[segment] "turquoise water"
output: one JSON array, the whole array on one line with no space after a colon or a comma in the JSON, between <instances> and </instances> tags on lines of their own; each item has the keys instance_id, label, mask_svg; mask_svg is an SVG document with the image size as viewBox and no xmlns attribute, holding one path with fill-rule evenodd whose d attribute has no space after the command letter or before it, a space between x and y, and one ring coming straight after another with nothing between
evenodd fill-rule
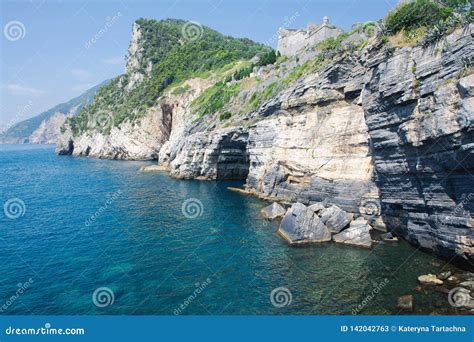
<instances>
[{"instance_id":1,"label":"turquoise water","mask_svg":"<svg viewBox=\"0 0 474 342\"><path fill-rule=\"evenodd\" d=\"M257 199L228 191L227 187L241 184L234 182L175 181L163 173L140 173L139 167L150 163L100 160L55 156L53 146L0 146L0 198L2 207L7 200L20 199L20 211L0 214L0 307L2 314L158 314L162 315L287 314L351 314L356 307L364 303L358 314L396 314L395 302L398 296L412 293L419 275L444 270L450 267L428 255L417 251L406 243L380 244L371 250L329 244L294 248L288 246L276 233L278 223L267 223L258 218L258 212L266 203ZM448 302L439 294L415 293L416 313L432 313L434 300ZM286 287L291 294L286 306L272 305L269 294L278 287ZM102 286L111 290L110 300L102 296L97 306L92 299L94 291ZM196 210L183 215L182 204L192 199Z\"/></svg>"}]
</instances>

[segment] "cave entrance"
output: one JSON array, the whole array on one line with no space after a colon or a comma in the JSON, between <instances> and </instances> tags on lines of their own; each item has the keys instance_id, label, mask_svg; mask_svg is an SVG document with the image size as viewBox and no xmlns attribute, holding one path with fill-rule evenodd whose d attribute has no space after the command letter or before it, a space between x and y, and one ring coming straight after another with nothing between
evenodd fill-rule
<instances>
[{"instance_id":1,"label":"cave entrance","mask_svg":"<svg viewBox=\"0 0 474 342\"><path fill-rule=\"evenodd\" d=\"M162 131L165 141L169 140L171 134L173 115L173 106L172 104L162 103L161 106L161 111L162 115L161 119L162 125Z\"/></svg>"},{"instance_id":2,"label":"cave entrance","mask_svg":"<svg viewBox=\"0 0 474 342\"><path fill-rule=\"evenodd\" d=\"M247 176L248 176L250 164L247 146L248 142L248 133L234 132L235 133L224 136L220 143L220 150L217 162L217 179L224 180L246 180Z\"/></svg>"}]
</instances>

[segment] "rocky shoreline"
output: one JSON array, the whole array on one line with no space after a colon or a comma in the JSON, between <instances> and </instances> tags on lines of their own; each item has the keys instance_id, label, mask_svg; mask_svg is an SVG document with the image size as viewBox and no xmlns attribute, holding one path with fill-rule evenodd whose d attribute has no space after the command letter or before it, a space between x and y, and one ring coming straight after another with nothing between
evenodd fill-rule
<instances>
[{"instance_id":1,"label":"rocky shoreline","mask_svg":"<svg viewBox=\"0 0 474 342\"><path fill-rule=\"evenodd\" d=\"M168 170L172 177L180 179L219 180L245 180L244 189L239 191L267 200L292 205L280 233L293 243L306 239L323 240L336 240L340 243L370 246L369 236L372 229L388 232L407 241L415 247L470 270L474 270L474 183L471 178L474 167L473 151L474 93L474 23L448 33L442 40L429 45L392 47L385 45L379 36L368 38L356 30L341 43L348 47L352 41L367 40L363 48L336 55L312 69L308 66L320 59L321 52L311 47L274 65L255 68L248 78L228 81L223 87L240 87L238 93L220 110L230 114L230 118L222 121L216 112L199 116L194 107L195 101L220 79L215 76L187 80L180 87L186 91L168 90L144 116L134 124L127 121L111 129L110 134L90 133L74 136L69 129L65 130L57 147L57 153L117 159L158 159L159 170ZM249 101L275 88L280 89L253 108L249 108ZM345 230L339 231L335 214L339 220L345 215L351 216L349 221L343 220ZM307 231L295 228L301 221L313 227ZM326 205L324 210L316 212L309 208L319 203ZM135 31L131 42L141 40ZM311 71L298 73L294 71L304 68Z\"/></svg>"}]
</instances>

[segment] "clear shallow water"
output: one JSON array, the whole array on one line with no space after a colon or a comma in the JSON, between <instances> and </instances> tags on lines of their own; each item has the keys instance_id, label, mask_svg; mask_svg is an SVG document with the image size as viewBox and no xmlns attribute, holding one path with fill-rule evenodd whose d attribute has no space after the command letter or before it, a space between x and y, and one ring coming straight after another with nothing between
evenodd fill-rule
<instances>
[{"instance_id":1,"label":"clear shallow water","mask_svg":"<svg viewBox=\"0 0 474 342\"><path fill-rule=\"evenodd\" d=\"M0 198L2 206L8 199L19 198L25 203L24 216L12 219L1 213L0 222L0 314L175 314L177 309L180 314L349 314L378 288L378 292L357 311L363 314L396 314L395 303L398 295L415 294L416 313L432 313L434 300L447 302L441 294L412 293L420 274L435 273L452 267L403 243L379 244L372 251L331 244L292 248L276 235L277 223L266 223L258 218L258 211L268 203L229 191L226 187L240 184L235 182L176 181L161 173L139 173L138 168L148 163L89 159L55 156L53 146L0 146ZM93 304L92 295L98 287L109 287L114 293L114 303L102 308ZM269 294L277 287L287 287L293 298L289 305L279 308L272 305ZM202 202L202 215L195 218L184 217L182 203L192 197ZM32 281L22 295L16 296L18 289L28 282L30 277ZM204 288L198 294L196 288Z\"/></svg>"}]
</instances>

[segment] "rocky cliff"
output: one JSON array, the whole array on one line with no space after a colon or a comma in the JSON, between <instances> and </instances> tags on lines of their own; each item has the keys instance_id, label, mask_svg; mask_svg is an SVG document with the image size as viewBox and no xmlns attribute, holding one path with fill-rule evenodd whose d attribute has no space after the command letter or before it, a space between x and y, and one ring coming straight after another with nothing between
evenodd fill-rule
<instances>
[{"instance_id":1,"label":"rocky cliff","mask_svg":"<svg viewBox=\"0 0 474 342\"><path fill-rule=\"evenodd\" d=\"M64 103L62 103L44 112L29 119L17 123L13 125L4 132L0 133L0 144L22 144L26 143L39 144L55 144L58 140L60 133L60 128L64 123L67 117L77 115L85 105L91 103L95 95L100 88L109 82L106 81L86 91L82 94ZM24 109L24 111L31 109L27 105Z\"/></svg>"},{"instance_id":2,"label":"rocky cliff","mask_svg":"<svg viewBox=\"0 0 474 342\"><path fill-rule=\"evenodd\" d=\"M474 81L473 70L474 46L474 24L457 29L436 42L424 45L391 47L377 34L368 39L366 32L356 31L341 38L338 43L345 48L329 49L323 45L308 48L295 57L281 59L272 65L253 68L247 77L237 77L234 72L247 62L236 64L210 76L193 78L182 86L165 91L141 120L127 121L105 133L86 133L77 138L68 130L58 146L58 152L109 158L138 159L158 157L160 165L168 169L173 177L189 179L240 179L245 181L245 191L266 199L287 203L301 202L309 205L322 201L326 206L335 205L351 213L363 216L374 228L392 231L418 247L470 268L474 260L474 223L471 216L474 211L473 152ZM226 81L215 83L219 76Z\"/></svg>"}]
</instances>

